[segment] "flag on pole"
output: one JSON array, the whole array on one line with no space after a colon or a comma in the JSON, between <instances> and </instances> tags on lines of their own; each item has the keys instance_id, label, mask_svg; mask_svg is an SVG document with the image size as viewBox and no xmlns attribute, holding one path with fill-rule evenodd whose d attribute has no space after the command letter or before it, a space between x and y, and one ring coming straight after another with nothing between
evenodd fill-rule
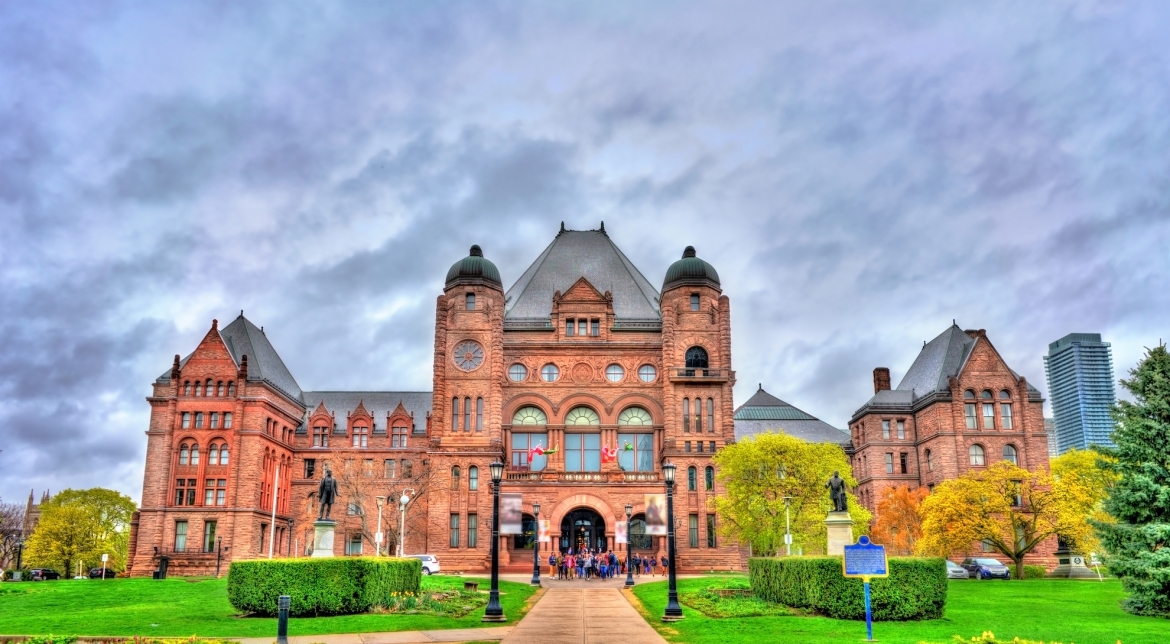
<instances>
[{"instance_id":1,"label":"flag on pole","mask_svg":"<svg viewBox=\"0 0 1170 644\"><path fill-rule=\"evenodd\" d=\"M617 454L617 450L614 446L602 446L602 462L611 462L616 460Z\"/></svg>"}]
</instances>

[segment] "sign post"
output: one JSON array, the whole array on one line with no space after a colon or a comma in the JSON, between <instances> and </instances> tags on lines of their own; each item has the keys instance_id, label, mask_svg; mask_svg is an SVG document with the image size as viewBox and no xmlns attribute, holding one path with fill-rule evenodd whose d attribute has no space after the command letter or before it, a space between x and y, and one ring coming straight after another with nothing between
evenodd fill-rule
<instances>
[{"instance_id":1,"label":"sign post","mask_svg":"<svg viewBox=\"0 0 1170 644\"><path fill-rule=\"evenodd\" d=\"M888 577L888 569L884 545L872 544L867 536L861 536L856 545L844 545L843 574L845 578L855 578L859 577L863 580L867 634L867 641L874 641L872 631L872 616L870 596L870 579Z\"/></svg>"},{"instance_id":2,"label":"sign post","mask_svg":"<svg viewBox=\"0 0 1170 644\"><path fill-rule=\"evenodd\" d=\"M105 578L106 565L108 561L108 554L104 553L101 556L102 565L101 576L103 582Z\"/></svg>"}]
</instances>

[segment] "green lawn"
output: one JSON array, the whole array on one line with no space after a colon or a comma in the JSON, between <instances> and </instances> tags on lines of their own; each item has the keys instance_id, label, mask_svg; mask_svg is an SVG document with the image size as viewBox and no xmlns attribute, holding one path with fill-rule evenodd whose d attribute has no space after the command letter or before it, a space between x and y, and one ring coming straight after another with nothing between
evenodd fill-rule
<instances>
[{"instance_id":1,"label":"green lawn","mask_svg":"<svg viewBox=\"0 0 1170 644\"><path fill-rule=\"evenodd\" d=\"M955 634L969 638L990 630L1001 640L1011 641L1012 637L1080 644L1159 644L1170 642L1170 620L1128 615L1118 607L1124 594L1118 581L1042 580L1019 581L950 581L946 613L943 619L915 622L879 622L874 624L874 638L885 644L951 643ZM634 592L650 622L668 641L704 644L798 642L810 644L865 641L865 623L811 616L756 617L736 619L712 619L684 606L684 621L664 625L660 620L666 601L666 583L660 582L635 586ZM712 578L679 580L679 591L694 590L710 585Z\"/></svg>"},{"instance_id":2,"label":"green lawn","mask_svg":"<svg viewBox=\"0 0 1170 644\"><path fill-rule=\"evenodd\" d=\"M237 637L276 636L276 619L237 617L227 599L226 578L196 581L175 578L159 581L148 579L70 580L0 584L0 635L43 635L180 636ZM290 635L296 635L466 628L494 625L481 623L483 608L459 619L426 615L360 615L290 619ZM516 621L527 608L526 601L536 589L524 584L500 581L501 602L510 622ZM461 585L466 580L480 581L480 589L488 587L488 580L459 577L435 576L423 578L423 590Z\"/></svg>"}]
</instances>

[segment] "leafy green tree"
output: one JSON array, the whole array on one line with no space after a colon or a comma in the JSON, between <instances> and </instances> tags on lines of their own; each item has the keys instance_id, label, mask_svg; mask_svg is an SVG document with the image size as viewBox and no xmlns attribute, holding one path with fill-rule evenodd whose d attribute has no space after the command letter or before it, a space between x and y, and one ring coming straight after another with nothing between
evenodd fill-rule
<instances>
[{"instance_id":1,"label":"leafy green tree","mask_svg":"<svg viewBox=\"0 0 1170 644\"><path fill-rule=\"evenodd\" d=\"M811 443L783 434L768 432L749 437L719 451L714 457L720 481L727 493L714 498L712 503L718 515L721 534L743 543L751 543L754 555L770 555L783 552L785 528L785 497L790 497L790 511L794 548L807 552L822 552L826 542L825 519L832 508L825 482L837 471L850 488L856 486L847 457L839 445ZM848 506L857 534L866 534L872 516L850 492Z\"/></svg>"},{"instance_id":2,"label":"leafy green tree","mask_svg":"<svg viewBox=\"0 0 1170 644\"><path fill-rule=\"evenodd\" d=\"M108 568L123 570L126 561L130 520L136 506L130 498L115 491L101 488L93 488L86 490L64 490L41 505L41 515L36 527L25 547L25 558L29 567L52 567L67 575L75 574L78 563L84 568L99 566L101 554L109 554Z\"/></svg>"},{"instance_id":3,"label":"leafy green tree","mask_svg":"<svg viewBox=\"0 0 1170 644\"><path fill-rule=\"evenodd\" d=\"M1135 614L1170 616L1170 356L1164 344L1151 349L1121 384L1133 395L1134 401L1119 401L1113 412L1116 427L1113 438L1117 460L1113 467L1119 477L1104 504L1105 511L1116 519L1116 523L1093 522L1108 554L1106 563L1111 573L1117 575L1130 595L1123 603L1124 609Z\"/></svg>"}]
</instances>

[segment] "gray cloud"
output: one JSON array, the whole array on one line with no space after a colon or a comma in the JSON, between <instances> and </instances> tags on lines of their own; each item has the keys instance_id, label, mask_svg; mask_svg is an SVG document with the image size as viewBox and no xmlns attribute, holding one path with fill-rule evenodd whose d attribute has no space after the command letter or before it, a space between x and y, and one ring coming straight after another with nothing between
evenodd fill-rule
<instances>
[{"instance_id":1,"label":"gray cloud","mask_svg":"<svg viewBox=\"0 0 1170 644\"><path fill-rule=\"evenodd\" d=\"M33 3L8 8L0 26L0 338L0 498L22 498L29 488L107 485L138 495L151 380L198 343L214 316L227 321L241 308L265 330L305 388L430 388L434 301L448 266L479 242L510 283L539 254L559 228L605 228L654 284L688 243L718 268L731 299L739 400L761 383L774 393L839 426L869 396L874 365L902 376L923 343L951 323L985 329L1012 366L1044 390L1041 356L1049 342L1071 331L1101 331L1112 342L1119 376L1164 332L1168 304L1156 295L1168 277L1170 104L1165 4L1073 1L1053 3L724 3L717 12L703 4L385 4Z\"/></svg>"}]
</instances>

